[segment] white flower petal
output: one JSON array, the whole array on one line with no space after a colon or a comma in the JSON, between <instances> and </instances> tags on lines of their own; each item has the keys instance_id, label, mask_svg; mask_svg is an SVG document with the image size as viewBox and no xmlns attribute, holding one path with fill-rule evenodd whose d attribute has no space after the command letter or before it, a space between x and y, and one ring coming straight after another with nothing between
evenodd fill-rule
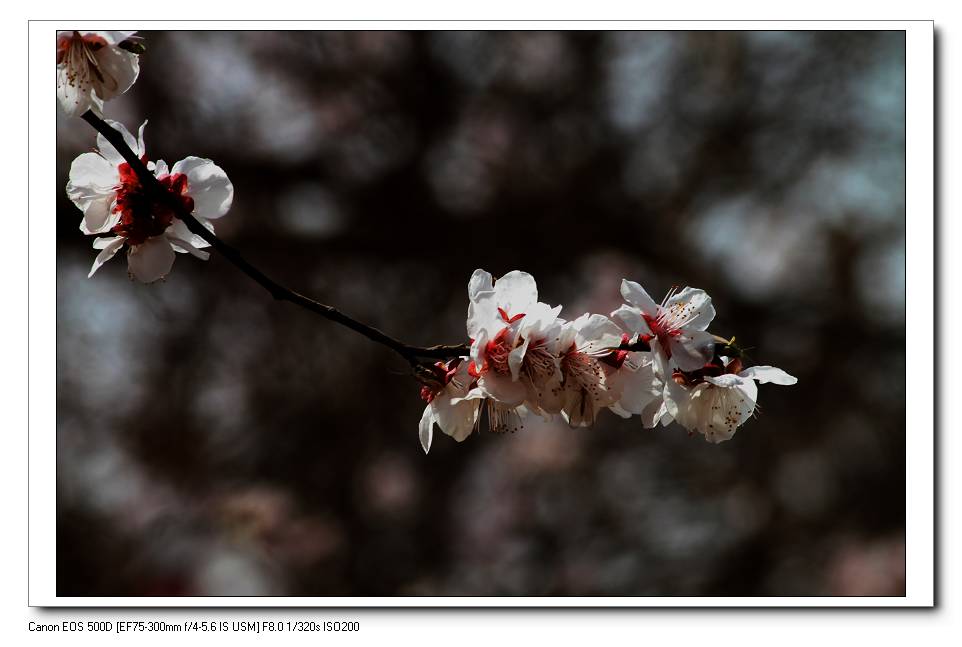
<instances>
[{"instance_id":1,"label":"white flower petal","mask_svg":"<svg viewBox=\"0 0 962 647\"><path fill-rule=\"evenodd\" d=\"M67 116L72 117L80 116L92 107L91 87L87 85L82 86L71 80L72 71L64 65L59 65L57 69L57 96L61 106Z\"/></svg>"},{"instance_id":2,"label":"white flower petal","mask_svg":"<svg viewBox=\"0 0 962 647\"><path fill-rule=\"evenodd\" d=\"M164 160L158 159L157 161L148 161L147 168L158 177L162 177L169 174L168 166Z\"/></svg>"},{"instance_id":3,"label":"white flower petal","mask_svg":"<svg viewBox=\"0 0 962 647\"><path fill-rule=\"evenodd\" d=\"M117 167L97 153L90 152L79 155L71 164L67 189L68 196L74 201L73 193L79 192L85 194L98 193L96 194L112 193L120 180Z\"/></svg>"},{"instance_id":4,"label":"white flower petal","mask_svg":"<svg viewBox=\"0 0 962 647\"><path fill-rule=\"evenodd\" d=\"M125 239L121 237L115 237L111 238L99 238L94 241L93 248L102 250L98 255L95 260L88 275L88 279L105 263L113 257L124 245Z\"/></svg>"},{"instance_id":5,"label":"white flower petal","mask_svg":"<svg viewBox=\"0 0 962 647\"><path fill-rule=\"evenodd\" d=\"M522 380L526 387L526 402L532 410L546 418L550 419L550 415L560 413L564 406L566 394L562 384L560 368L555 376L543 385L536 385L527 380Z\"/></svg>"},{"instance_id":6,"label":"white flower petal","mask_svg":"<svg viewBox=\"0 0 962 647\"><path fill-rule=\"evenodd\" d=\"M622 339L622 331L619 326L603 315L596 314L584 315L573 322L574 327L577 331L576 344L579 349L588 352L595 352L620 346Z\"/></svg>"},{"instance_id":7,"label":"white flower petal","mask_svg":"<svg viewBox=\"0 0 962 647\"><path fill-rule=\"evenodd\" d=\"M90 203L83 219L82 219L79 227L80 231L86 235L100 234L110 232L119 222L121 218L121 213L112 211L115 203L113 196L105 196L99 201Z\"/></svg>"},{"instance_id":8,"label":"white flower petal","mask_svg":"<svg viewBox=\"0 0 962 647\"><path fill-rule=\"evenodd\" d=\"M545 340L551 335L553 340L557 335L555 328L560 329L560 322L558 318L563 306L552 307L542 302L536 302L529 307L524 317L516 322L520 336L534 340Z\"/></svg>"},{"instance_id":9,"label":"white flower petal","mask_svg":"<svg viewBox=\"0 0 962 647\"><path fill-rule=\"evenodd\" d=\"M629 419L633 415L632 412L626 410L621 407L619 403L614 403L607 408L611 411L620 417L625 419Z\"/></svg>"},{"instance_id":10,"label":"white flower petal","mask_svg":"<svg viewBox=\"0 0 962 647\"><path fill-rule=\"evenodd\" d=\"M469 280L468 287L468 293L469 301L474 301L476 296L481 292L489 292L493 291L493 282L492 275L487 271L480 269L476 269L472 274Z\"/></svg>"},{"instance_id":11,"label":"white flower petal","mask_svg":"<svg viewBox=\"0 0 962 647\"><path fill-rule=\"evenodd\" d=\"M668 343L671 353L671 357L682 371L693 371L702 368L707 362L711 361L714 354L714 337L709 333L697 330L683 332L676 336L669 337Z\"/></svg>"},{"instance_id":12,"label":"white flower petal","mask_svg":"<svg viewBox=\"0 0 962 647\"><path fill-rule=\"evenodd\" d=\"M172 236L188 243L197 249L210 248L210 244L200 236L192 233L185 223L181 219L175 218L172 224L165 232L169 237ZM206 220L198 218L197 220L207 229L214 232L213 224Z\"/></svg>"},{"instance_id":13,"label":"white flower petal","mask_svg":"<svg viewBox=\"0 0 962 647\"><path fill-rule=\"evenodd\" d=\"M209 259L209 253L198 249L190 243L177 237L170 233L165 233L166 238L171 245L174 251L180 253L188 253L200 259L205 261Z\"/></svg>"},{"instance_id":14,"label":"white flower petal","mask_svg":"<svg viewBox=\"0 0 962 647\"><path fill-rule=\"evenodd\" d=\"M703 379L708 382L717 386L725 388L731 388L738 387L747 382L751 381L750 379L742 377L738 375L730 374L724 374L717 376L707 376Z\"/></svg>"},{"instance_id":15,"label":"white flower petal","mask_svg":"<svg viewBox=\"0 0 962 647\"><path fill-rule=\"evenodd\" d=\"M651 355L654 372L661 381L665 382L671 379L671 373L670 361L667 356L666 352L657 338L649 339L649 345L651 349Z\"/></svg>"},{"instance_id":16,"label":"white flower petal","mask_svg":"<svg viewBox=\"0 0 962 647\"><path fill-rule=\"evenodd\" d=\"M84 153L76 158L71 165L69 179L66 189L67 195L75 205L83 211L84 215L80 228L85 234L102 233L108 230L114 225L117 218L111 218L115 195L114 187L119 181L116 168L111 166L103 157L94 153Z\"/></svg>"},{"instance_id":17,"label":"white flower petal","mask_svg":"<svg viewBox=\"0 0 962 647\"><path fill-rule=\"evenodd\" d=\"M99 237L94 239L92 245L93 249L104 249L110 246L119 240L124 241L123 237L116 236L118 237Z\"/></svg>"},{"instance_id":18,"label":"white flower petal","mask_svg":"<svg viewBox=\"0 0 962 647\"><path fill-rule=\"evenodd\" d=\"M475 428L478 420L480 408L480 400L475 399L467 400L461 399L457 404L453 403L451 396L445 391L431 403L433 404L437 423L443 433L452 437L458 442L465 440Z\"/></svg>"},{"instance_id":19,"label":"white flower petal","mask_svg":"<svg viewBox=\"0 0 962 647\"><path fill-rule=\"evenodd\" d=\"M508 365L513 380L516 381L519 379L520 371L523 361L524 356L528 348L530 342L529 338L525 338L522 344L509 352L508 359Z\"/></svg>"},{"instance_id":20,"label":"white flower petal","mask_svg":"<svg viewBox=\"0 0 962 647\"><path fill-rule=\"evenodd\" d=\"M146 148L144 138L144 133L148 120L145 119L139 127L138 130L137 143L137 147L133 149L139 158L143 157L146 153Z\"/></svg>"},{"instance_id":21,"label":"white flower petal","mask_svg":"<svg viewBox=\"0 0 962 647\"><path fill-rule=\"evenodd\" d=\"M430 403L425 409L419 423L419 438L422 448L426 454L429 452L433 438L434 414Z\"/></svg>"},{"instance_id":22,"label":"white flower petal","mask_svg":"<svg viewBox=\"0 0 962 647\"><path fill-rule=\"evenodd\" d=\"M651 330L644 318L640 309L636 307L623 305L611 313L611 317L617 322L620 322L626 331L633 334L651 335Z\"/></svg>"},{"instance_id":23,"label":"white flower petal","mask_svg":"<svg viewBox=\"0 0 962 647\"><path fill-rule=\"evenodd\" d=\"M472 361L479 370L483 367L483 352L488 340L488 336L486 330L478 330L476 335L473 335L473 341L470 348L470 357ZM468 335L471 336L470 330Z\"/></svg>"},{"instance_id":24,"label":"white flower petal","mask_svg":"<svg viewBox=\"0 0 962 647\"><path fill-rule=\"evenodd\" d=\"M114 195L101 195L85 201L83 208L84 214L79 227L82 232L87 235L102 233L107 233L119 220L120 214L113 214Z\"/></svg>"},{"instance_id":25,"label":"white flower petal","mask_svg":"<svg viewBox=\"0 0 962 647\"><path fill-rule=\"evenodd\" d=\"M170 171L172 175L183 173L188 177L188 193L194 201L193 215L209 219L216 219L226 214L232 203L234 190L232 184L224 171L211 160L190 156L174 164Z\"/></svg>"},{"instance_id":26,"label":"white flower petal","mask_svg":"<svg viewBox=\"0 0 962 647\"><path fill-rule=\"evenodd\" d=\"M512 380L510 375L500 375L489 370L479 379L478 386L486 396L502 404L509 406L516 406L522 404L526 396L526 389L522 383Z\"/></svg>"},{"instance_id":27,"label":"white flower petal","mask_svg":"<svg viewBox=\"0 0 962 647\"><path fill-rule=\"evenodd\" d=\"M564 419L570 427L587 427L593 424L601 408L609 406L611 404L603 404L579 387L573 388L566 384L564 405L561 412Z\"/></svg>"},{"instance_id":28,"label":"white flower petal","mask_svg":"<svg viewBox=\"0 0 962 647\"><path fill-rule=\"evenodd\" d=\"M707 382L698 386L705 387L693 396L691 410L695 420L694 428L705 436L709 442L718 443L728 440L733 436L739 426L748 420L754 410L758 387L752 379L746 379L732 387L717 386L716 378L706 378ZM735 383L730 380L721 380L722 383ZM724 378L738 376L720 376Z\"/></svg>"},{"instance_id":29,"label":"white flower petal","mask_svg":"<svg viewBox=\"0 0 962 647\"><path fill-rule=\"evenodd\" d=\"M464 402L474 401L479 402L484 400L488 397L484 390L479 387L475 387L467 392L465 395L458 397L453 397L450 402L455 405Z\"/></svg>"},{"instance_id":30,"label":"white flower petal","mask_svg":"<svg viewBox=\"0 0 962 647\"><path fill-rule=\"evenodd\" d=\"M175 258L175 254L173 249L165 236L161 235L147 239L143 244L131 247L128 253L128 270L131 275L143 283L151 283L164 277L169 273Z\"/></svg>"},{"instance_id":31,"label":"white flower petal","mask_svg":"<svg viewBox=\"0 0 962 647\"><path fill-rule=\"evenodd\" d=\"M707 385L701 384L697 386L691 391L684 386L678 384L672 379L668 379L665 383L665 389L663 393L664 402L668 413L683 426L691 430L691 427L687 424L687 415L690 404L691 397L693 392L702 388L707 388Z\"/></svg>"},{"instance_id":32,"label":"white flower petal","mask_svg":"<svg viewBox=\"0 0 962 647\"><path fill-rule=\"evenodd\" d=\"M575 322L582 318L580 317L574 321L566 322L562 324L558 337L557 346L559 353L567 353L575 343L578 332L575 326ZM586 313L583 317L589 316Z\"/></svg>"},{"instance_id":33,"label":"white flower petal","mask_svg":"<svg viewBox=\"0 0 962 647\"><path fill-rule=\"evenodd\" d=\"M101 100L106 101L126 92L138 78L139 72L139 59L137 55L119 48L107 46L100 49L94 54L97 60L103 81L99 83L96 91Z\"/></svg>"},{"instance_id":34,"label":"white flower petal","mask_svg":"<svg viewBox=\"0 0 962 647\"><path fill-rule=\"evenodd\" d=\"M472 339L477 339L483 332L489 338L494 336L505 324L498 314L496 297L494 291L483 291L476 294L469 303L466 324L467 336Z\"/></svg>"},{"instance_id":35,"label":"white flower petal","mask_svg":"<svg viewBox=\"0 0 962 647\"><path fill-rule=\"evenodd\" d=\"M66 190L69 197L82 209L82 205L76 201L85 197L92 197L113 194L120 180L117 168L110 163L97 153L90 152L79 155L71 164Z\"/></svg>"},{"instance_id":36,"label":"white flower petal","mask_svg":"<svg viewBox=\"0 0 962 647\"><path fill-rule=\"evenodd\" d=\"M772 383L780 385L792 385L796 384L798 380L781 369L770 366L754 366L742 371L739 375L756 380L760 383Z\"/></svg>"},{"instance_id":37,"label":"white flower petal","mask_svg":"<svg viewBox=\"0 0 962 647\"><path fill-rule=\"evenodd\" d=\"M82 36L91 35L102 37L109 45L116 45L134 35L137 31L90 31L88 32L82 32ZM68 34L73 32L64 32Z\"/></svg>"},{"instance_id":38,"label":"white flower petal","mask_svg":"<svg viewBox=\"0 0 962 647\"><path fill-rule=\"evenodd\" d=\"M533 276L526 272L514 270L497 279L494 284L494 289L498 307L502 308L512 317L519 314L526 313L529 308L538 301L537 285Z\"/></svg>"},{"instance_id":39,"label":"white flower petal","mask_svg":"<svg viewBox=\"0 0 962 647\"><path fill-rule=\"evenodd\" d=\"M666 301L665 307L670 308L674 305L682 305L689 313L686 318L685 329L690 330L706 330L715 316L715 311L710 298L704 290L687 287L680 292L674 295Z\"/></svg>"},{"instance_id":40,"label":"white flower petal","mask_svg":"<svg viewBox=\"0 0 962 647\"><path fill-rule=\"evenodd\" d=\"M633 414L641 415L652 401L661 398L662 389L661 382L656 376L651 362L642 365L636 370L629 370L627 360L613 377L617 380L621 396L619 403L623 409ZM633 353L633 355L640 355L640 353Z\"/></svg>"},{"instance_id":41,"label":"white flower petal","mask_svg":"<svg viewBox=\"0 0 962 647\"><path fill-rule=\"evenodd\" d=\"M115 168L126 162L125 159L115 148L102 134L98 133L97 138L97 147L101 155ZM138 144L138 143L124 125L119 122L111 120L106 120L107 124L119 132L128 146L139 158L143 156L144 152ZM146 120L141 128L146 124Z\"/></svg>"},{"instance_id":42,"label":"white flower petal","mask_svg":"<svg viewBox=\"0 0 962 647\"><path fill-rule=\"evenodd\" d=\"M668 411L666 403L662 397L658 397L650 402L640 415L644 428L651 429L657 426L660 421L665 426L672 421L671 415Z\"/></svg>"},{"instance_id":43,"label":"white flower petal","mask_svg":"<svg viewBox=\"0 0 962 647\"><path fill-rule=\"evenodd\" d=\"M623 278L621 286L621 294L625 301L641 309L641 311L650 316L656 316L658 308L658 306L648 294L641 285L635 282Z\"/></svg>"}]
</instances>

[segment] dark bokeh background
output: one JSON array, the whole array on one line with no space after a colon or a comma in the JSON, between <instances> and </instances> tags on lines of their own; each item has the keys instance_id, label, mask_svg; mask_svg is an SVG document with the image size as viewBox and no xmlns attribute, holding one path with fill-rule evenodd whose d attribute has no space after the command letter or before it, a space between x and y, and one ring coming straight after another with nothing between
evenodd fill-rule
<instances>
[{"instance_id":1,"label":"dark bokeh background","mask_svg":"<svg viewBox=\"0 0 962 647\"><path fill-rule=\"evenodd\" d=\"M221 259L179 258L166 282L146 286L128 281L122 258L86 279L94 254L63 191L71 159L94 145L94 132L79 119L58 121L58 595L900 595L904 593L904 217L904 38L902 32L347 33L148 33L140 79L127 95L107 105L107 114L133 129L148 116L148 153L172 162L190 154L213 158L235 184L235 205L217 232L275 278L417 345L463 341L467 279L473 269L531 271L546 302L566 304L563 317L614 309L622 276L638 279L656 297L675 283L702 287L712 295L719 315L711 329L751 347L757 363L778 365L800 378L797 387L761 386L761 414L717 447L674 426L650 431L606 412L591 430L542 423L515 435L478 434L461 444L438 434L429 457L420 450L418 386L392 352L288 304L278 304Z\"/></svg>"}]
</instances>

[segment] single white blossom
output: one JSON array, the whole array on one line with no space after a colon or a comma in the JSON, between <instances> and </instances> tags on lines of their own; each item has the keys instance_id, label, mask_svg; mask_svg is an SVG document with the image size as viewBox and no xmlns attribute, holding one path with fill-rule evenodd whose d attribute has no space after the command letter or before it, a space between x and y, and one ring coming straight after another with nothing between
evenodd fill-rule
<instances>
[{"instance_id":1,"label":"single white blossom","mask_svg":"<svg viewBox=\"0 0 962 647\"><path fill-rule=\"evenodd\" d=\"M205 261L209 255L201 249L209 244L190 231L169 206L153 200L132 168L103 136L98 135L98 152L79 155L71 165L67 194L84 215L79 228L86 234L115 234L94 240L93 248L101 250L90 271L89 277L126 245L129 275L147 284L168 275L176 253L189 253ZM188 156L169 169L163 160L147 163L147 167L164 186L178 197L182 205L206 228L213 231L212 221L226 214L232 203L233 187L224 171L210 160ZM142 123L136 141L121 123L107 121L111 126L119 131L130 148L143 160L147 160L143 137L146 122Z\"/></svg>"},{"instance_id":2,"label":"single white blossom","mask_svg":"<svg viewBox=\"0 0 962 647\"><path fill-rule=\"evenodd\" d=\"M106 101L127 91L137 79L139 72L139 60L137 55L119 46L136 32L131 31L59 31L57 35L57 95L61 106L68 116L78 116L91 109L100 114Z\"/></svg>"},{"instance_id":3,"label":"single white blossom","mask_svg":"<svg viewBox=\"0 0 962 647\"><path fill-rule=\"evenodd\" d=\"M756 366L742 370L740 361L734 360L727 363L727 372L717 375L694 376L679 374L669 382L665 392L665 403L674 419L689 431L701 433L709 442L719 443L730 439L738 428L751 416L757 405L757 382L790 385L797 383L797 379L780 369L769 366Z\"/></svg>"},{"instance_id":4,"label":"single white blossom","mask_svg":"<svg viewBox=\"0 0 962 647\"><path fill-rule=\"evenodd\" d=\"M467 362L462 358L457 358L446 363L438 362L422 378L425 383L421 390L421 396L427 403L419 425L419 437L423 450L428 453L432 443L435 424L446 434L461 442L477 427L479 414L479 400L464 398L469 389L470 377L467 372Z\"/></svg>"},{"instance_id":5,"label":"single white blossom","mask_svg":"<svg viewBox=\"0 0 962 647\"><path fill-rule=\"evenodd\" d=\"M573 321L564 323L561 329L559 344L562 353L560 365L563 377L563 404L561 413L571 427L591 426L600 411L617 403L621 396L619 389L623 381L608 379L617 369L605 361L612 355L612 350L622 343L622 331L616 324L603 315L586 313Z\"/></svg>"},{"instance_id":6,"label":"single white blossom","mask_svg":"<svg viewBox=\"0 0 962 647\"><path fill-rule=\"evenodd\" d=\"M687 287L677 293L673 288L660 304L656 304L648 294L638 283L624 279L621 286L621 294L629 305L623 305L612 314L622 322L628 330L646 340L654 353L671 360L683 371L697 370L712 359L714 352L714 338L706 329L714 317L715 311L710 298L703 290Z\"/></svg>"},{"instance_id":7,"label":"single white blossom","mask_svg":"<svg viewBox=\"0 0 962 647\"><path fill-rule=\"evenodd\" d=\"M626 419L634 415L641 417L646 428L652 428L668 414L663 401L664 382L655 371L655 364L651 353L623 350L616 350L601 360L611 367L607 380L615 392L621 393L619 399L608 407L612 412ZM630 342L629 335L623 335L622 343Z\"/></svg>"},{"instance_id":8,"label":"single white blossom","mask_svg":"<svg viewBox=\"0 0 962 647\"><path fill-rule=\"evenodd\" d=\"M527 272L513 271L494 281L489 273L479 269L474 272L468 284L469 305L467 321L467 334L472 341L469 370L477 380L475 398L488 398L510 409L529 401L533 408L539 408L542 395L559 391L560 377L557 356L557 341L561 326L557 316L561 309L539 302L535 279Z\"/></svg>"}]
</instances>

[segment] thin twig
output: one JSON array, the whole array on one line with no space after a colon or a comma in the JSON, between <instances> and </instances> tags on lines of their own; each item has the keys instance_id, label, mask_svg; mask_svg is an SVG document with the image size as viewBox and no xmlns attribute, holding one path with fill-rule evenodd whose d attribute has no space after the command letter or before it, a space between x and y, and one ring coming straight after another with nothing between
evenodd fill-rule
<instances>
[{"instance_id":1,"label":"thin twig","mask_svg":"<svg viewBox=\"0 0 962 647\"><path fill-rule=\"evenodd\" d=\"M376 342L394 350L413 365L419 364L421 359L445 359L468 355L471 347L467 344L419 347L406 344L373 327L356 320L333 307L314 300L279 284L245 259L240 253L198 222L183 206L179 200L163 186L129 147L121 134L93 112L89 111L82 115L83 119L107 139L136 173L142 184L158 200L169 206L186 225L191 232L199 236L241 271L269 292L274 299L292 303L353 330ZM624 342L617 350L648 351L651 347L640 337L634 343Z\"/></svg>"},{"instance_id":2,"label":"thin twig","mask_svg":"<svg viewBox=\"0 0 962 647\"><path fill-rule=\"evenodd\" d=\"M82 114L83 119L107 139L121 155L136 173L142 184L158 200L169 206L186 225L191 232L201 237L237 268L269 292L274 299L292 303L353 330L376 342L394 350L413 365L418 364L420 359L443 359L468 355L469 345L440 345L428 347L419 347L406 344L374 328L354 319L333 307L314 300L279 284L249 262L235 249L220 239L199 223L157 179L129 147L120 133L91 111Z\"/></svg>"}]
</instances>

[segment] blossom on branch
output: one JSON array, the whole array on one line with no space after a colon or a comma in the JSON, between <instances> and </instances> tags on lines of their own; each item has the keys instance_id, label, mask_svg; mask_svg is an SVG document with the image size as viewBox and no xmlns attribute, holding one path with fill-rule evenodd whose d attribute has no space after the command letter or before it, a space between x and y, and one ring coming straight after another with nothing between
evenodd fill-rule
<instances>
[{"instance_id":1,"label":"blossom on branch","mask_svg":"<svg viewBox=\"0 0 962 647\"><path fill-rule=\"evenodd\" d=\"M192 233L167 202L158 199L116 149L101 135L97 135L98 152L84 153L73 161L66 189L68 196L83 213L80 229L85 234L115 234L94 240L93 248L101 250L93 264L89 277L126 245L129 275L147 284L162 279L170 272L176 253L189 253L203 260L209 257L203 248L210 246L201 236ZM190 156L170 167L162 160L148 161L143 136L146 122L139 128L136 140L121 123L108 121L109 125L118 131L132 151L142 160L157 179L201 225L213 232L212 221L226 214L232 203L233 187L223 170L210 160Z\"/></svg>"},{"instance_id":2,"label":"blossom on branch","mask_svg":"<svg viewBox=\"0 0 962 647\"><path fill-rule=\"evenodd\" d=\"M560 323L557 317L561 310L560 305L553 308L539 301L535 279L529 273L513 271L494 281L489 273L479 269L473 273L468 285L469 305L466 329L471 342L469 373L478 380L475 387L479 392L472 397L484 396L504 405L513 407L557 389L560 383L556 346Z\"/></svg>"},{"instance_id":3,"label":"blossom on branch","mask_svg":"<svg viewBox=\"0 0 962 647\"><path fill-rule=\"evenodd\" d=\"M631 332L638 334L650 344L653 352L674 360L682 370L696 370L711 359L714 346L714 337L705 331L716 314L710 298L703 290L687 287L678 293L673 287L660 304L656 304L644 289L636 282L623 279L620 292L628 305L622 306L612 314L619 318Z\"/></svg>"},{"instance_id":4,"label":"blossom on branch","mask_svg":"<svg viewBox=\"0 0 962 647\"><path fill-rule=\"evenodd\" d=\"M469 278L467 330L471 343L469 356L431 366L419 366L423 397L428 403L419 426L422 448L429 450L435 424L459 441L480 427L482 416L494 432L523 430L525 416L532 412L549 419L557 413L572 427L590 427L605 408L624 418L640 416L645 429L675 422L715 443L729 439L757 408L757 381L788 385L798 380L779 369L767 366L743 368L741 353L731 342L722 344L706 329L716 313L706 292L691 288L670 291L661 304L656 304L639 284L623 279L620 291L626 302L610 316L586 313L571 322L560 319L561 305L553 308L539 301L535 279L525 272L513 271L496 280L488 272L478 269Z\"/></svg>"},{"instance_id":5,"label":"blossom on branch","mask_svg":"<svg viewBox=\"0 0 962 647\"><path fill-rule=\"evenodd\" d=\"M563 378L563 398L562 415L571 427L591 426L602 409L616 404L621 397L620 380L610 379L623 365L624 356L611 362L613 350L621 344L623 337L621 329L604 315L586 313L573 321L564 323L558 344L562 350L561 367Z\"/></svg>"},{"instance_id":6,"label":"blossom on branch","mask_svg":"<svg viewBox=\"0 0 962 647\"><path fill-rule=\"evenodd\" d=\"M427 403L419 425L419 436L424 453L428 453L432 443L435 424L445 433L459 442L463 441L477 425L479 413L479 400L463 398L467 394L470 377L467 373L467 362L459 357L446 363L438 362L430 367L423 369L419 377L424 385L421 390L421 397Z\"/></svg>"},{"instance_id":7,"label":"blossom on branch","mask_svg":"<svg viewBox=\"0 0 962 647\"><path fill-rule=\"evenodd\" d=\"M137 79L140 70L137 52L141 47L132 41L133 31L59 31L57 35L57 94L61 107L68 116L78 116L90 109L102 114L104 102L127 91Z\"/></svg>"},{"instance_id":8,"label":"blossom on branch","mask_svg":"<svg viewBox=\"0 0 962 647\"><path fill-rule=\"evenodd\" d=\"M620 394L619 400L607 407L622 418L629 418L633 415L640 415L647 428L654 427L665 415L663 399L664 382L655 370L655 360L650 352L638 352L626 350L616 350L602 358L602 362L610 367L611 372L607 379L612 389ZM629 334L622 334L622 345L632 343Z\"/></svg>"},{"instance_id":9,"label":"blossom on branch","mask_svg":"<svg viewBox=\"0 0 962 647\"><path fill-rule=\"evenodd\" d=\"M721 358L719 364L706 366L699 372L687 374L677 371L665 392L665 402L674 419L689 431L701 433L709 442L718 443L731 439L738 427L750 418L757 406L757 382L790 385L797 383L797 379L780 369L769 366L756 366L741 370L741 360Z\"/></svg>"}]
</instances>

